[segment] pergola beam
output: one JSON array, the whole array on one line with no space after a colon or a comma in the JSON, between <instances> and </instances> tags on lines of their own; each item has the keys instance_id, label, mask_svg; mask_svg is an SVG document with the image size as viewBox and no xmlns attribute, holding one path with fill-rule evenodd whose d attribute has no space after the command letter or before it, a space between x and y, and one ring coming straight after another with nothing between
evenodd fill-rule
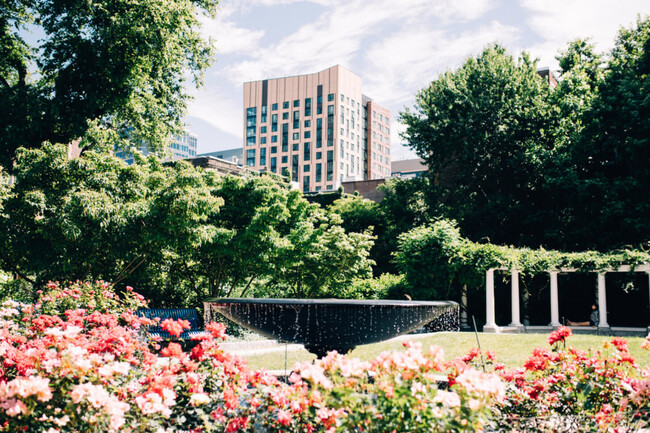
<instances>
[{"instance_id":1,"label":"pergola beam","mask_svg":"<svg viewBox=\"0 0 650 433\"><path fill-rule=\"evenodd\" d=\"M494 271L511 271L511 311L512 321L509 325L524 330L520 317L519 270L504 267L487 269L486 274L486 324L483 328L484 332L499 332L499 327L496 323L495 312ZM597 270L598 303L600 319L598 327L599 331L609 332L610 328L607 318L607 302L605 273L610 272L644 272L648 274L650 283L650 265L645 264L637 266L625 265L614 268ZM569 272L582 272L578 269L572 268L560 268L548 270L550 278L550 297L551 321L550 325L555 327L560 326L559 315L558 274ZM650 302L650 287L649 289L649 304ZM650 322L647 330L650 332Z\"/></svg>"}]
</instances>

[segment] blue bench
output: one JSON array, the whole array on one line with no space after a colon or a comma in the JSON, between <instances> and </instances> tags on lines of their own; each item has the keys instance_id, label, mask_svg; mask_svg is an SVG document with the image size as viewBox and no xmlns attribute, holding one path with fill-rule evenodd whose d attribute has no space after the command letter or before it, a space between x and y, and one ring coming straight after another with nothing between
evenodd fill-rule
<instances>
[{"instance_id":1,"label":"blue bench","mask_svg":"<svg viewBox=\"0 0 650 433\"><path fill-rule=\"evenodd\" d=\"M194 336L204 332L201 328L201 323L196 310L192 309L137 309L136 315L151 319L160 318L160 322L156 325L148 327L148 333L151 335L169 339L189 340ZM179 337L173 337L166 331L161 328L158 324L167 319L180 320L185 320L189 321L191 327L189 330L185 330Z\"/></svg>"}]
</instances>

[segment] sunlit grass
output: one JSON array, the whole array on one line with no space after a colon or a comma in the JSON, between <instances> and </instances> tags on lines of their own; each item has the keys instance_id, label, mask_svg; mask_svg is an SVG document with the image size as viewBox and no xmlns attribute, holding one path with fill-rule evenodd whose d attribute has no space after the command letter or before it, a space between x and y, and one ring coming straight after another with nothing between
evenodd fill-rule
<instances>
[{"instance_id":1,"label":"sunlit grass","mask_svg":"<svg viewBox=\"0 0 650 433\"><path fill-rule=\"evenodd\" d=\"M479 338L482 350L495 352L498 361L506 364L507 369L522 366L535 347L549 347L547 341L548 334L486 334L480 333ZM424 348L434 345L438 345L444 349L445 359L451 359L464 354L477 345L475 333L437 333L426 337L414 335L412 339L421 342ZM262 367L271 370L283 370L285 366L285 351L281 350L273 353L241 355L248 360L250 368L258 369ZM363 360L370 360L383 351L392 350L403 350L403 340L398 340L360 346L346 356L359 358ZM611 337L581 334L572 336L568 340L568 345L584 350L599 350ZM632 355L640 366L650 365L650 351L641 349L641 344L644 339L640 337L626 337ZM295 362L311 361L316 357L303 349L287 351L286 365L290 370Z\"/></svg>"}]
</instances>

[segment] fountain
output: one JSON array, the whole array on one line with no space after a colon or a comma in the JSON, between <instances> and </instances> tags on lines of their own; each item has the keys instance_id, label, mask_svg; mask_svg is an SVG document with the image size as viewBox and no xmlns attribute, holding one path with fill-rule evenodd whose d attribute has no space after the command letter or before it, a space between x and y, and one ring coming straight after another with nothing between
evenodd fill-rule
<instances>
[{"instance_id":1,"label":"fountain","mask_svg":"<svg viewBox=\"0 0 650 433\"><path fill-rule=\"evenodd\" d=\"M382 341L412 331L432 322L431 329L442 330L459 330L459 305L451 301L400 301L386 300L380 301L324 299L263 299L215 298L204 302L206 323L215 320L218 313L251 330L278 341L303 344L306 349L320 357L326 355L328 351L335 350L341 353L347 353L359 345Z\"/></svg>"}]
</instances>

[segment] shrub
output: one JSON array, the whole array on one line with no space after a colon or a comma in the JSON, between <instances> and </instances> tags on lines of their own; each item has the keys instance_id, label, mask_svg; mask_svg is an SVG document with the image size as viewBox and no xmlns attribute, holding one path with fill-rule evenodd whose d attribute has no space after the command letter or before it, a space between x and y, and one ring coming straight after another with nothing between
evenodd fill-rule
<instances>
[{"instance_id":1,"label":"shrub","mask_svg":"<svg viewBox=\"0 0 650 433\"><path fill-rule=\"evenodd\" d=\"M550 335L548 341L553 350L537 347L522 368L502 372L501 376L508 384L505 401L496 407L498 415L496 422L498 427L528 431L628 431L625 429L646 426L650 418L650 368L646 365L642 370L629 353L626 339L614 338L601 349L591 352L585 352L566 346L566 339L572 335L569 328L561 327ZM650 350L650 337L643 346Z\"/></svg>"},{"instance_id":2,"label":"shrub","mask_svg":"<svg viewBox=\"0 0 650 433\"><path fill-rule=\"evenodd\" d=\"M146 307L147 301L139 294L134 292L132 288L127 286L126 290L121 297L114 292L110 284L102 281L98 281L93 283L76 281L63 286L57 282L49 282L44 291L38 291L37 307L41 314L55 315L63 317L68 310L85 309L102 313L118 315L127 312L133 312L139 308Z\"/></svg>"}]
</instances>

